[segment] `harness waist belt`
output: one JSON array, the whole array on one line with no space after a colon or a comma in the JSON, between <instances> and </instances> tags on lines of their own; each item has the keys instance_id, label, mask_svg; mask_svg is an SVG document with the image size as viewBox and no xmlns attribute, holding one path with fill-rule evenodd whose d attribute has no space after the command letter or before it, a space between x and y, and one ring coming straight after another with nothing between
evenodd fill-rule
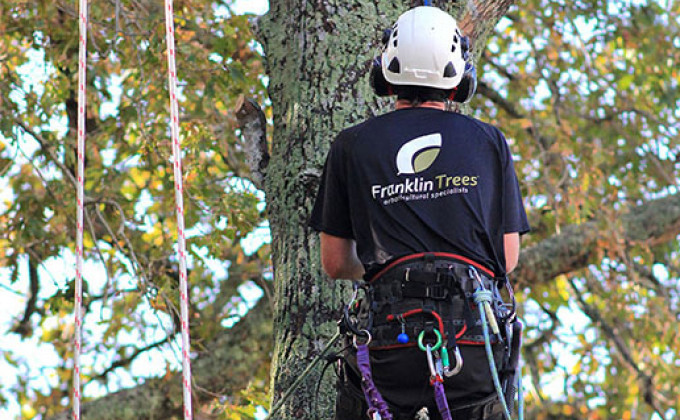
<instances>
[{"instance_id":1,"label":"harness waist belt","mask_svg":"<svg viewBox=\"0 0 680 420\"><path fill-rule=\"evenodd\" d=\"M469 344L483 344L484 340L481 328L481 319L472 299L472 295L482 282L484 288L493 292L496 307L503 305L498 289L497 280L467 263L461 263L457 258L445 258L439 254L425 254L416 258L405 258L402 262L391 265L389 270L383 270L379 276L372 279L370 285L371 301L369 310L373 313L372 340L370 347L374 349L385 349L414 346L421 331L430 332L437 328L450 347L455 347L456 341ZM479 279L472 273L471 269L479 273Z\"/></svg>"}]
</instances>

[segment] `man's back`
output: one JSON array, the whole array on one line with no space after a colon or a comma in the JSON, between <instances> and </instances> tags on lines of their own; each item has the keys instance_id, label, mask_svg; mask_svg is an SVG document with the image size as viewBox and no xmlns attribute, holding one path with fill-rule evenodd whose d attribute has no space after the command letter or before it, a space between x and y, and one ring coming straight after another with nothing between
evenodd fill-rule
<instances>
[{"instance_id":1,"label":"man's back","mask_svg":"<svg viewBox=\"0 0 680 420\"><path fill-rule=\"evenodd\" d=\"M325 202L319 202L324 208L322 220L316 208L312 222L319 229L338 236L355 239L359 258L370 274L394 258L415 253L437 251L457 254L471 259L500 275L504 274L503 236L504 232L521 232L527 228L522 222L523 209L509 149L501 133L492 126L462 115L429 108L412 108L390 112L343 131L332 146L326 166Z\"/></svg>"}]
</instances>

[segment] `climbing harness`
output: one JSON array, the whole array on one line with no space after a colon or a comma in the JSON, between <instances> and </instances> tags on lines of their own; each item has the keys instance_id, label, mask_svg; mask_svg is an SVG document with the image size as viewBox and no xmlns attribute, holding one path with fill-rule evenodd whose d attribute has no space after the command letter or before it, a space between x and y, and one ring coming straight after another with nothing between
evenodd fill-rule
<instances>
[{"instance_id":1,"label":"climbing harness","mask_svg":"<svg viewBox=\"0 0 680 420\"><path fill-rule=\"evenodd\" d=\"M519 420L523 419L519 363L519 354L521 342L521 323L516 319L514 297L506 278L494 278L493 273L470 260L460 256L446 253L421 253L398 259L383 269L362 286L367 297L366 301L359 302L356 297L359 286L355 283L352 301L345 309L345 326L340 329L353 337L362 389L371 419L393 418L388 406L373 381L369 361L369 351L417 346L424 353L429 371L429 381L434 393L434 401L443 420L451 420L452 416L444 388L445 378L454 376L462 370L464 363L458 344L484 345L495 391L494 400L486 399L465 407L484 404L485 413L487 405L497 399L505 420L510 420L515 396L519 394ZM492 347L495 343L504 349L501 366L497 366ZM505 286L511 302L507 303L500 297L499 286Z\"/></svg>"},{"instance_id":2,"label":"climbing harness","mask_svg":"<svg viewBox=\"0 0 680 420\"><path fill-rule=\"evenodd\" d=\"M178 237L177 243L179 264L182 355L184 420L192 420L191 376L187 277L186 262L186 242L185 238L181 154L179 135L179 125L177 89L177 78L175 60L173 9L172 0L165 0L166 33L172 140ZM76 275L75 284L75 310L73 396L72 416L74 420L80 420L81 387L80 382L80 354L82 347L81 329L82 325L82 278L83 254L84 183L84 171L86 122L86 76L88 5L87 0L79 0L79 49L78 94L77 193Z\"/></svg>"},{"instance_id":3,"label":"climbing harness","mask_svg":"<svg viewBox=\"0 0 680 420\"><path fill-rule=\"evenodd\" d=\"M73 420L80 420L80 398L81 394L80 375L80 354L82 346L81 328L82 324L82 280L83 258L83 250L84 187L84 159L86 124L86 87L87 26L88 14L88 5L87 0L80 0L79 5L79 56L78 79L78 119L77 170L77 223L76 246L76 269L74 311L75 326L74 331L74 361L73 384L73 403L72 414Z\"/></svg>"},{"instance_id":4,"label":"climbing harness","mask_svg":"<svg viewBox=\"0 0 680 420\"><path fill-rule=\"evenodd\" d=\"M461 372L464 362L457 343L472 344L484 344L496 393L494 397L501 401L504 418L510 419L510 407L513 403L516 391L519 395L519 420L523 420L523 407L518 365L521 340L521 325L515 318L514 296L510 295L513 302L506 305L490 287L497 279L481 278L478 269L493 278L492 273L464 257L452 256L460 263L453 263L451 254L439 253L421 253L397 260L384 269L368 283L354 282L350 301L343 307L343 317L338 323L338 331L328 342L325 348L309 364L271 409L265 420L271 420L311 372L342 336L351 337L351 345L356 351L356 361L361 380L360 387L368 408L367 413L371 420L393 420L394 416L374 382L370 362L370 351L407 346L416 346L424 352L430 376L429 380L434 392L434 401L443 420L453 420L444 387L445 378L454 376ZM380 298L378 278L394 280L395 272L400 273L404 278L419 283L415 285L400 284L391 291L401 290L400 300L406 295L427 296L432 299L444 296L452 299L461 293L474 299L479 315L479 322L475 322L471 313L467 315L459 330L448 337L444 333L448 321L438 311L430 308L414 308L398 313L389 313L382 324L398 330L398 334L384 334L402 346L376 346L372 330L380 329L381 323L375 309L385 305L375 304L376 293ZM505 369L497 370L491 343L500 343L508 347L505 359ZM415 330L406 324L415 319L420 326L412 341L407 332ZM421 270L402 265L413 265L415 259L415 266L421 265L435 271L425 274ZM452 279L458 276L458 281L472 280L463 287L457 288ZM463 408L471 408L477 404L486 406L494 400L487 399ZM398 305L398 300L383 294L382 298ZM428 284L428 277L439 279L438 284ZM463 310L446 312L450 315L456 313L461 317ZM507 326L504 339L500 324ZM416 286L424 288L417 295L414 290ZM359 299L360 290L365 294L366 299ZM470 306L465 299L457 303ZM474 286L475 292L465 292ZM481 339L475 332L481 329ZM459 340L466 336L471 340Z\"/></svg>"}]
</instances>

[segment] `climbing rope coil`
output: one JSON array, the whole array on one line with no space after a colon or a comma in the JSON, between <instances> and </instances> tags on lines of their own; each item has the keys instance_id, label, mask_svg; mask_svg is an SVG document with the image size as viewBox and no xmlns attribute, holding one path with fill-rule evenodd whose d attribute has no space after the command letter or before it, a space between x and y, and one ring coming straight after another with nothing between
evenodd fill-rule
<instances>
[{"instance_id":1,"label":"climbing rope coil","mask_svg":"<svg viewBox=\"0 0 680 420\"><path fill-rule=\"evenodd\" d=\"M166 40L167 45L168 79L170 102L170 122L172 141L177 227L178 236L177 243L177 252L179 263L180 314L181 326L184 420L192 420L192 400L190 350L186 245L184 222L183 187L180 137L179 132L179 117L177 91L177 78L175 58L174 17L172 0L165 0ZM78 167L77 184L77 222L76 245L76 266L74 324L74 361L72 415L73 420L80 420L81 387L80 380L80 356L82 348L82 285L83 239L84 189L84 171L86 122L86 85L88 0L79 0L79 60L78 83L78 128L77 163Z\"/></svg>"}]
</instances>

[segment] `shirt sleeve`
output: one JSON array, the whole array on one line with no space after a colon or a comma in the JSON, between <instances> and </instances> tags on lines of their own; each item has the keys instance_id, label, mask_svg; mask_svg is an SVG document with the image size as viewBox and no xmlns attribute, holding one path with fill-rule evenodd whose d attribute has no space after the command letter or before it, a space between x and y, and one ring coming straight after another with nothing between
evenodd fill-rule
<instances>
[{"instance_id":1,"label":"shirt sleeve","mask_svg":"<svg viewBox=\"0 0 680 420\"><path fill-rule=\"evenodd\" d=\"M342 238L354 239L353 228L350 215L349 196L348 198L346 165L343 146L340 136L332 145L326 160L318 192L309 224L312 229Z\"/></svg>"},{"instance_id":2,"label":"shirt sleeve","mask_svg":"<svg viewBox=\"0 0 680 420\"><path fill-rule=\"evenodd\" d=\"M504 219L505 233L513 233L517 232L522 235L530 231L530 227L524 206L517 176L516 174L510 149L504 136L499 132L501 137L504 156L504 172L503 176L504 180L504 190L505 194L503 202L504 204Z\"/></svg>"}]
</instances>

